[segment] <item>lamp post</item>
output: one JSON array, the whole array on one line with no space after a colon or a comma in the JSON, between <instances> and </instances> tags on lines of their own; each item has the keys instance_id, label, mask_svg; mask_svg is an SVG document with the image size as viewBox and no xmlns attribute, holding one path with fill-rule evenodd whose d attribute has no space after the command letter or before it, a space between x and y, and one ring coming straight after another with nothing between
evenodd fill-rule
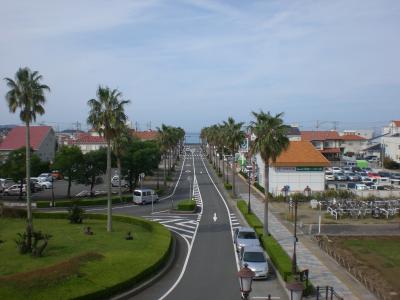
<instances>
[{"instance_id":1,"label":"lamp post","mask_svg":"<svg viewBox=\"0 0 400 300\"><path fill-rule=\"evenodd\" d=\"M285 200L288 204L288 205L289 215L290 213L290 204L288 200L287 199L290 189L290 186L289 185L285 185L282 189L281 191L283 192L285 199Z\"/></svg>"},{"instance_id":2,"label":"lamp post","mask_svg":"<svg viewBox=\"0 0 400 300\"><path fill-rule=\"evenodd\" d=\"M251 170L249 170L247 171L248 179L248 213L251 213L251 206L250 202L251 196L251 181L250 177L251 173Z\"/></svg>"},{"instance_id":3,"label":"lamp post","mask_svg":"<svg viewBox=\"0 0 400 300\"><path fill-rule=\"evenodd\" d=\"M253 272L250 268L249 269L247 264L244 265L244 266L238 273L239 278L240 282L240 288L242 295L242 299L249 299L249 295L251 291L252 282L254 275L255 277L255 272Z\"/></svg>"},{"instance_id":4,"label":"lamp post","mask_svg":"<svg viewBox=\"0 0 400 300\"><path fill-rule=\"evenodd\" d=\"M297 235L297 197L294 197L293 201L294 207L294 228L293 247L292 266L292 274L295 275L297 274L297 263L296 250L297 240L298 242Z\"/></svg>"},{"instance_id":5,"label":"lamp post","mask_svg":"<svg viewBox=\"0 0 400 300\"><path fill-rule=\"evenodd\" d=\"M54 177L52 174L51 178L51 182L52 196L52 207L55 207L54 191ZM50 161L50 165L52 166L53 165L53 161Z\"/></svg>"}]
</instances>

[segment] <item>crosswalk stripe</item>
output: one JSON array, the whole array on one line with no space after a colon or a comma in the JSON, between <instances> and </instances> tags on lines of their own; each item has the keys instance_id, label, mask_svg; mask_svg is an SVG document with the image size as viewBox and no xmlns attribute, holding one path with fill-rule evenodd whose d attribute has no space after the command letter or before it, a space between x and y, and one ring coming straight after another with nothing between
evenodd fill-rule
<instances>
[{"instance_id":1,"label":"crosswalk stripe","mask_svg":"<svg viewBox=\"0 0 400 300\"><path fill-rule=\"evenodd\" d=\"M194 231L192 231L182 228L170 225L164 225L164 226L178 231L182 231L187 232L193 234L194 234Z\"/></svg>"}]
</instances>

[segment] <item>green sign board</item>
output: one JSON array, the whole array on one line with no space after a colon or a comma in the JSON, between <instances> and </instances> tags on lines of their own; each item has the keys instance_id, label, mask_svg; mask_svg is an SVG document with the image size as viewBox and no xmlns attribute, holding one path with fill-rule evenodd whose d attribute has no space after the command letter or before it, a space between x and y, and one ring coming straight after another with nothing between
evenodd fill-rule
<instances>
[{"instance_id":1,"label":"green sign board","mask_svg":"<svg viewBox=\"0 0 400 300\"><path fill-rule=\"evenodd\" d=\"M324 168L322 167L296 167L296 171L305 172L322 172Z\"/></svg>"}]
</instances>

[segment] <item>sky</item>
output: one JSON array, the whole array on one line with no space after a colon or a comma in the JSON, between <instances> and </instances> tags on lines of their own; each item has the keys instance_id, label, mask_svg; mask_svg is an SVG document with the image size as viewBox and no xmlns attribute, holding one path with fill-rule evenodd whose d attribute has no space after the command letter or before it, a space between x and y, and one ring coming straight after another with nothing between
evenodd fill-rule
<instances>
[{"instance_id":1,"label":"sky","mask_svg":"<svg viewBox=\"0 0 400 300\"><path fill-rule=\"evenodd\" d=\"M51 93L47 94L46 114L38 118L38 123L46 123L64 129L77 122L85 129L88 110L87 101L96 96L96 89L100 85L118 89L132 103L125 108L129 119L141 129L154 128L162 123L182 127L189 132L199 131L202 127L221 122L231 116L238 121L248 122L252 120L251 112L262 110L277 113L284 112L284 119L289 124L298 124L301 129L313 128L318 120L323 128L331 128L334 120L340 129L376 128L400 117L400 0L348 0L322 1L296 0L229 1L193 0L120 0L116 1L96 0L77 1L27 0L12 1L0 0L0 78L13 77L18 68L27 66L43 75L43 82L51 87ZM0 124L20 123L18 115L9 112L4 96L7 90L5 82L0 80Z\"/></svg>"}]
</instances>

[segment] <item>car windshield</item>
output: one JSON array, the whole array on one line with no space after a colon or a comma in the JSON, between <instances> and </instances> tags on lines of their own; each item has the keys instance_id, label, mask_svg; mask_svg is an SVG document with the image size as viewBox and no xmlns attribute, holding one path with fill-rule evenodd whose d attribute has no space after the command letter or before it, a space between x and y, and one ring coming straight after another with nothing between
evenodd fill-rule
<instances>
[{"instance_id":1,"label":"car windshield","mask_svg":"<svg viewBox=\"0 0 400 300\"><path fill-rule=\"evenodd\" d=\"M134 195L137 196L141 196L141 192L135 191L134 190Z\"/></svg>"},{"instance_id":2,"label":"car windshield","mask_svg":"<svg viewBox=\"0 0 400 300\"><path fill-rule=\"evenodd\" d=\"M243 239L256 239L256 236L254 232L239 232L238 237L238 238Z\"/></svg>"},{"instance_id":3,"label":"car windshield","mask_svg":"<svg viewBox=\"0 0 400 300\"><path fill-rule=\"evenodd\" d=\"M249 262L266 262L266 260L264 254L261 252L245 252L243 258L244 261Z\"/></svg>"}]
</instances>

